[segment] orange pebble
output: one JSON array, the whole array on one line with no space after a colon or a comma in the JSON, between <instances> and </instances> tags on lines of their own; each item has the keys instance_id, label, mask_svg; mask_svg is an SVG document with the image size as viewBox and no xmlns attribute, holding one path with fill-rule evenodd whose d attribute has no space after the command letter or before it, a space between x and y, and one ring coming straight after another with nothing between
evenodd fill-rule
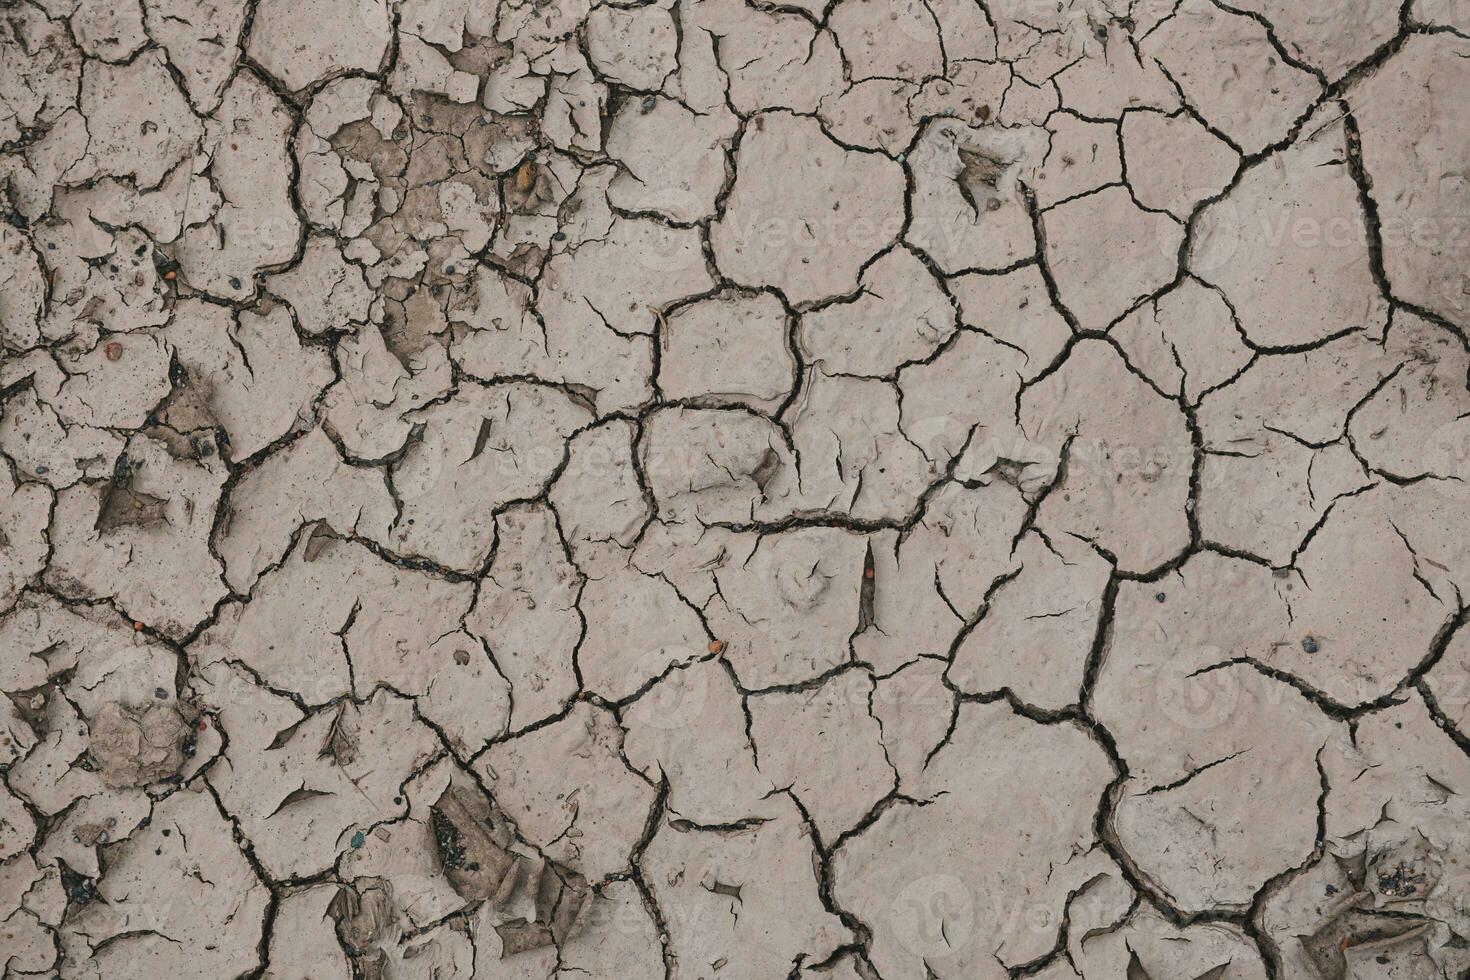
<instances>
[{"instance_id":1,"label":"orange pebble","mask_svg":"<svg viewBox=\"0 0 1470 980\"><path fill-rule=\"evenodd\" d=\"M133 628L135 632L142 631L143 627L142 623L138 621L133 621Z\"/></svg>"},{"instance_id":2,"label":"orange pebble","mask_svg":"<svg viewBox=\"0 0 1470 980\"><path fill-rule=\"evenodd\" d=\"M711 653L718 653L722 651L725 645L722 640L715 639L710 642L708 648Z\"/></svg>"}]
</instances>

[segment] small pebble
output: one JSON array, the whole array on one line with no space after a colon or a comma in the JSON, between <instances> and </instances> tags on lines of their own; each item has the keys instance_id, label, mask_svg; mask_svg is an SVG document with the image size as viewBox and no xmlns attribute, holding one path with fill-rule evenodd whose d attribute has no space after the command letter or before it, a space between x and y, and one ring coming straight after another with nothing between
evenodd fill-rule
<instances>
[{"instance_id":1,"label":"small pebble","mask_svg":"<svg viewBox=\"0 0 1470 980\"><path fill-rule=\"evenodd\" d=\"M121 359L123 352L123 348L120 342L112 341L105 345L104 350L105 355L108 360L115 362Z\"/></svg>"},{"instance_id":2,"label":"small pebble","mask_svg":"<svg viewBox=\"0 0 1470 980\"><path fill-rule=\"evenodd\" d=\"M1318 652L1319 645L1315 638L1309 636L1302 640L1301 646L1304 652L1311 654Z\"/></svg>"},{"instance_id":3,"label":"small pebble","mask_svg":"<svg viewBox=\"0 0 1470 980\"><path fill-rule=\"evenodd\" d=\"M1156 602L1160 603L1164 603L1166 600L1166 593L1160 592L1156 593L1155 597Z\"/></svg>"},{"instance_id":4,"label":"small pebble","mask_svg":"<svg viewBox=\"0 0 1470 980\"><path fill-rule=\"evenodd\" d=\"M355 849L361 848L365 843L365 834L361 831L356 831L351 840L351 846Z\"/></svg>"},{"instance_id":5,"label":"small pebble","mask_svg":"<svg viewBox=\"0 0 1470 980\"><path fill-rule=\"evenodd\" d=\"M708 648L710 653L718 654L723 650L725 643L721 640L715 639L710 642Z\"/></svg>"}]
</instances>

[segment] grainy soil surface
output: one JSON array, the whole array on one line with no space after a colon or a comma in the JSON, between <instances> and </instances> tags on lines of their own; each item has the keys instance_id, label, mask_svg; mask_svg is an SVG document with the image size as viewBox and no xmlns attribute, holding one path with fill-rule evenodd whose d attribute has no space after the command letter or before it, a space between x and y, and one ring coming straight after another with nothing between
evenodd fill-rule
<instances>
[{"instance_id":1,"label":"grainy soil surface","mask_svg":"<svg viewBox=\"0 0 1470 980\"><path fill-rule=\"evenodd\" d=\"M1465 980L1470 965L1470 0L0 0L0 980L407 980Z\"/></svg>"}]
</instances>

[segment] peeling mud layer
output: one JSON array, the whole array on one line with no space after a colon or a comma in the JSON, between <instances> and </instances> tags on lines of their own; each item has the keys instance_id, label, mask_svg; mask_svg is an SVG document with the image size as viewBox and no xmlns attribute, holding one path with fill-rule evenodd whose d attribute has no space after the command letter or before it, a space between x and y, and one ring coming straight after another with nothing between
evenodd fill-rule
<instances>
[{"instance_id":1,"label":"peeling mud layer","mask_svg":"<svg viewBox=\"0 0 1470 980\"><path fill-rule=\"evenodd\" d=\"M1437 0L0 0L0 978L395 980L1456 980L1470 977L1470 137L1470 1Z\"/></svg>"}]
</instances>

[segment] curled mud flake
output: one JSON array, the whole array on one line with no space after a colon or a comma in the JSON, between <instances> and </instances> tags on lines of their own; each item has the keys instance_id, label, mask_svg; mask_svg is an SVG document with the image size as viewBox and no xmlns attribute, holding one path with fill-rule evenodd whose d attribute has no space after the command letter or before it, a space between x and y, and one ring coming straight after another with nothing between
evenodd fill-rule
<instances>
[{"instance_id":1,"label":"curled mud flake","mask_svg":"<svg viewBox=\"0 0 1470 980\"><path fill-rule=\"evenodd\" d=\"M586 880L575 872L540 857L519 841L513 827L496 806L477 791L453 784L445 789L430 809L430 823L440 867L455 892L468 901L485 902L503 918L493 926L503 942L502 957L565 943L592 893Z\"/></svg>"},{"instance_id":2,"label":"curled mud flake","mask_svg":"<svg viewBox=\"0 0 1470 980\"><path fill-rule=\"evenodd\" d=\"M106 533L121 527L137 526L144 527L165 522L168 501L123 485L116 485L109 490L101 506L95 526L99 532Z\"/></svg>"},{"instance_id":3,"label":"curled mud flake","mask_svg":"<svg viewBox=\"0 0 1470 980\"><path fill-rule=\"evenodd\" d=\"M450 787L445 790L431 809L431 825L443 872L456 892L469 901L481 901L507 897L508 890L516 885L513 873L516 867L515 858L508 849L514 838L505 821L482 796L462 787Z\"/></svg>"},{"instance_id":4,"label":"curled mud flake","mask_svg":"<svg viewBox=\"0 0 1470 980\"><path fill-rule=\"evenodd\" d=\"M327 908L327 913L335 923L338 937L361 967L375 961L380 954L379 945L390 939L399 924L397 908L394 902L392 882L383 878L365 877L340 886Z\"/></svg>"}]
</instances>

